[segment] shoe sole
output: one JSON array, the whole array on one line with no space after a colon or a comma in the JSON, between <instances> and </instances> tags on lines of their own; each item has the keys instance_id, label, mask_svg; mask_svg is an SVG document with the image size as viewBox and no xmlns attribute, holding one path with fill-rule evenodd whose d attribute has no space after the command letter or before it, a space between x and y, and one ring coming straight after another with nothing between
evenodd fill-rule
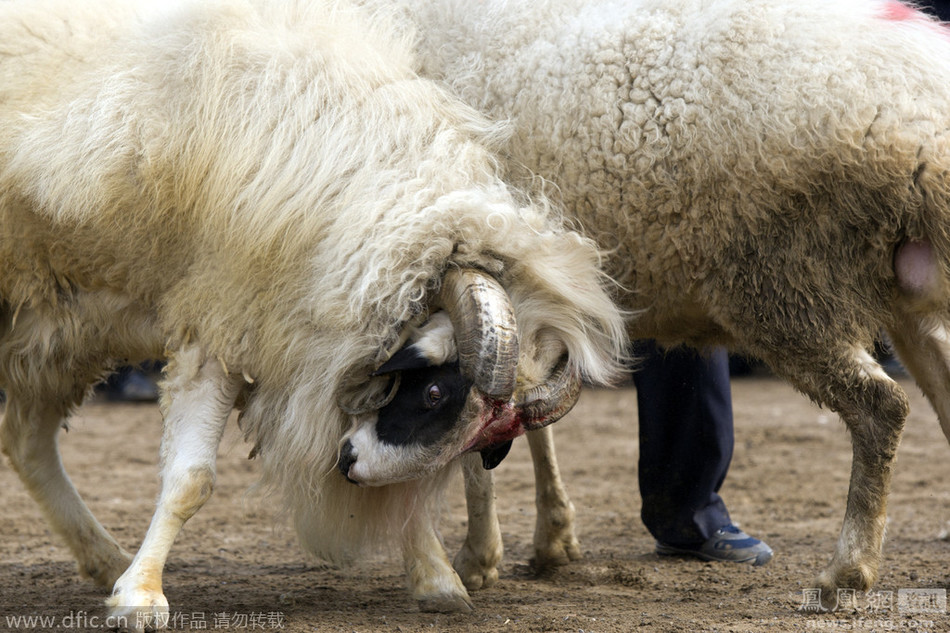
<instances>
[{"instance_id":1,"label":"shoe sole","mask_svg":"<svg viewBox=\"0 0 950 633\"><path fill-rule=\"evenodd\" d=\"M710 562L724 562L746 564L751 564L754 566L760 566L764 565L770 561L773 554L771 551L758 553L745 558L729 558L713 556L697 550L682 549L664 545L656 547L656 553L661 556L674 556L691 557Z\"/></svg>"}]
</instances>

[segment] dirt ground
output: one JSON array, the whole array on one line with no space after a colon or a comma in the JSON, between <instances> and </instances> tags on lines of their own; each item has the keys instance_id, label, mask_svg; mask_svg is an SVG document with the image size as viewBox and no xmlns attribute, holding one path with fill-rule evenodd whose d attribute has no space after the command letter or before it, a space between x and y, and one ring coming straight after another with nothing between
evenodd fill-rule
<instances>
[{"instance_id":1,"label":"dirt ground","mask_svg":"<svg viewBox=\"0 0 950 633\"><path fill-rule=\"evenodd\" d=\"M507 460L497 469L498 499L506 550L498 585L472 595L477 610L467 615L421 614L407 592L398 556L380 556L353 569L337 569L304 559L290 531L269 511L269 504L245 494L258 473L233 429L222 443L216 495L188 524L172 551L163 581L176 628L193 630L380 631L508 631L799 631L950 631L944 596L950 583L950 450L929 407L913 384L906 383L913 402L894 480L882 574L873 593L851 595L848 609L817 614L810 610L812 577L831 555L843 515L851 455L849 440L840 421L771 377L755 376L733 380L737 443L731 471L722 492L733 516L746 530L767 540L776 552L773 562L761 568L658 557L639 517L640 503L636 480L637 443L635 390L586 390L574 412L555 427L562 472L576 507L583 559L537 578L528 567L534 519L533 482L526 442L518 441ZM157 448L161 419L154 405L86 404L61 440L66 467L94 512L125 547L133 551L146 530L157 491ZM51 532L5 460L0 467L0 630L45 630L46 626L16 616L52 615L57 629L102 629L104 590L78 578L68 551ZM452 555L463 540L466 519L460 481L455 484L443 522L443 537Z\"/></svg>"}]
</instances>

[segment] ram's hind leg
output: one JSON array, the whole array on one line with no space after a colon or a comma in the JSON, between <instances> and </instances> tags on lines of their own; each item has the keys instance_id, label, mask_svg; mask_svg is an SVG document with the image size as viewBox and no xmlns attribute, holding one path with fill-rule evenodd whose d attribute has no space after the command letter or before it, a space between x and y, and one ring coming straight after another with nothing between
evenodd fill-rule
<instances>
[{"instance_id":1,"label":"ram's hind leg","mask_svg":"<svg viewBox=\"0 0 950 633\"><path fill-rule=\"evenodd\" d=\"M925 315L902 315L897 326L888 330L896 352L904 365L911 374L937 413L944 434L950 442L950 319L940 317L935 314Z\"/></svg>"},{"instance_id":2,"label":"ram's hind leg","mask_svg":"<svg viewBox=\"0 0 950 633\"><path fill-rule=\"evenodd\" d=\"M877 579L885 527L887 498L896 453L909 407L906 395L863 348L856 346L833 353L831 345L823 350L814 349L777 362L770 362L774 369L788 378L805 393L839 413L850 432L853 452L853 459L846 511L839 539L831 562L818 577L818 586L822 591L822 603L833 608L837 603L837 588L868 590Z\"/></svg>"},{"instance_id":3,"label":"ram's hind leg","mask_svg":"<svg viewBox=\"0 0 950 633\"><path fill-rule=\"evenodd\" d=\"M80 573L101 585L110 587L129 565L131 558L94 517L81 498L65 472L59 454L57 436L66 416L68 407L56 398L24 397L12 389L6 393L7 401L0 436L3 451L34 499L38 502L51 526L64 540L76 558Z\"/></svg>"}]
</instances>

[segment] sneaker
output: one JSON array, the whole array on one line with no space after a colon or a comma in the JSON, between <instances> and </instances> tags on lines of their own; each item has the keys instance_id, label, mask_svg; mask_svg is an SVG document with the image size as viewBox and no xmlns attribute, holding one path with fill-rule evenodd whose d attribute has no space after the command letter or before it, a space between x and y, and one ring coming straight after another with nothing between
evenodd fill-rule
<instances>
[{"instance_id":1,"label":"sneaker","mask_svg":"<svg viewBox=\"0 0 950 633\"><path fill-rule=\"evenodd\" d=\"M673 546L656 541L656 552L660 555L679 555L692 556L708 561L745 563L757 566L765 565L771 560L773 553L772 549L764 542L748 535L736 526L730 524L720 529L704 543L696 546Z\"/></svg>"}]
</instances>

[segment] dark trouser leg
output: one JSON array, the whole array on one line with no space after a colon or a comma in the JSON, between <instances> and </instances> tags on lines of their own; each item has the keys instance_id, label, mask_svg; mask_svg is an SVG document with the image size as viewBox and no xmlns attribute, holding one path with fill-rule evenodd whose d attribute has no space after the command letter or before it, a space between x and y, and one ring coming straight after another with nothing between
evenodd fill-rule
<instances>
[{"instance_id":1,"label":"dark trouser leg","mask_svg":"<svg viewBox=\"0 0 950 633\"><path fill-rule=\"evenodd\" d=\"M638 393L640 450L639 481L642 499L641 517L651 534L662 543L678 546L694 545L704 542L718 529L731 522L724 503L718 494L729 466L734 446L733 425L727 351L718 347L705 355L688 348L675 348L666 352L658 348L653 341L639 341L635 350L641 360L634 378Z\"/></svg>"}]
</instances>

